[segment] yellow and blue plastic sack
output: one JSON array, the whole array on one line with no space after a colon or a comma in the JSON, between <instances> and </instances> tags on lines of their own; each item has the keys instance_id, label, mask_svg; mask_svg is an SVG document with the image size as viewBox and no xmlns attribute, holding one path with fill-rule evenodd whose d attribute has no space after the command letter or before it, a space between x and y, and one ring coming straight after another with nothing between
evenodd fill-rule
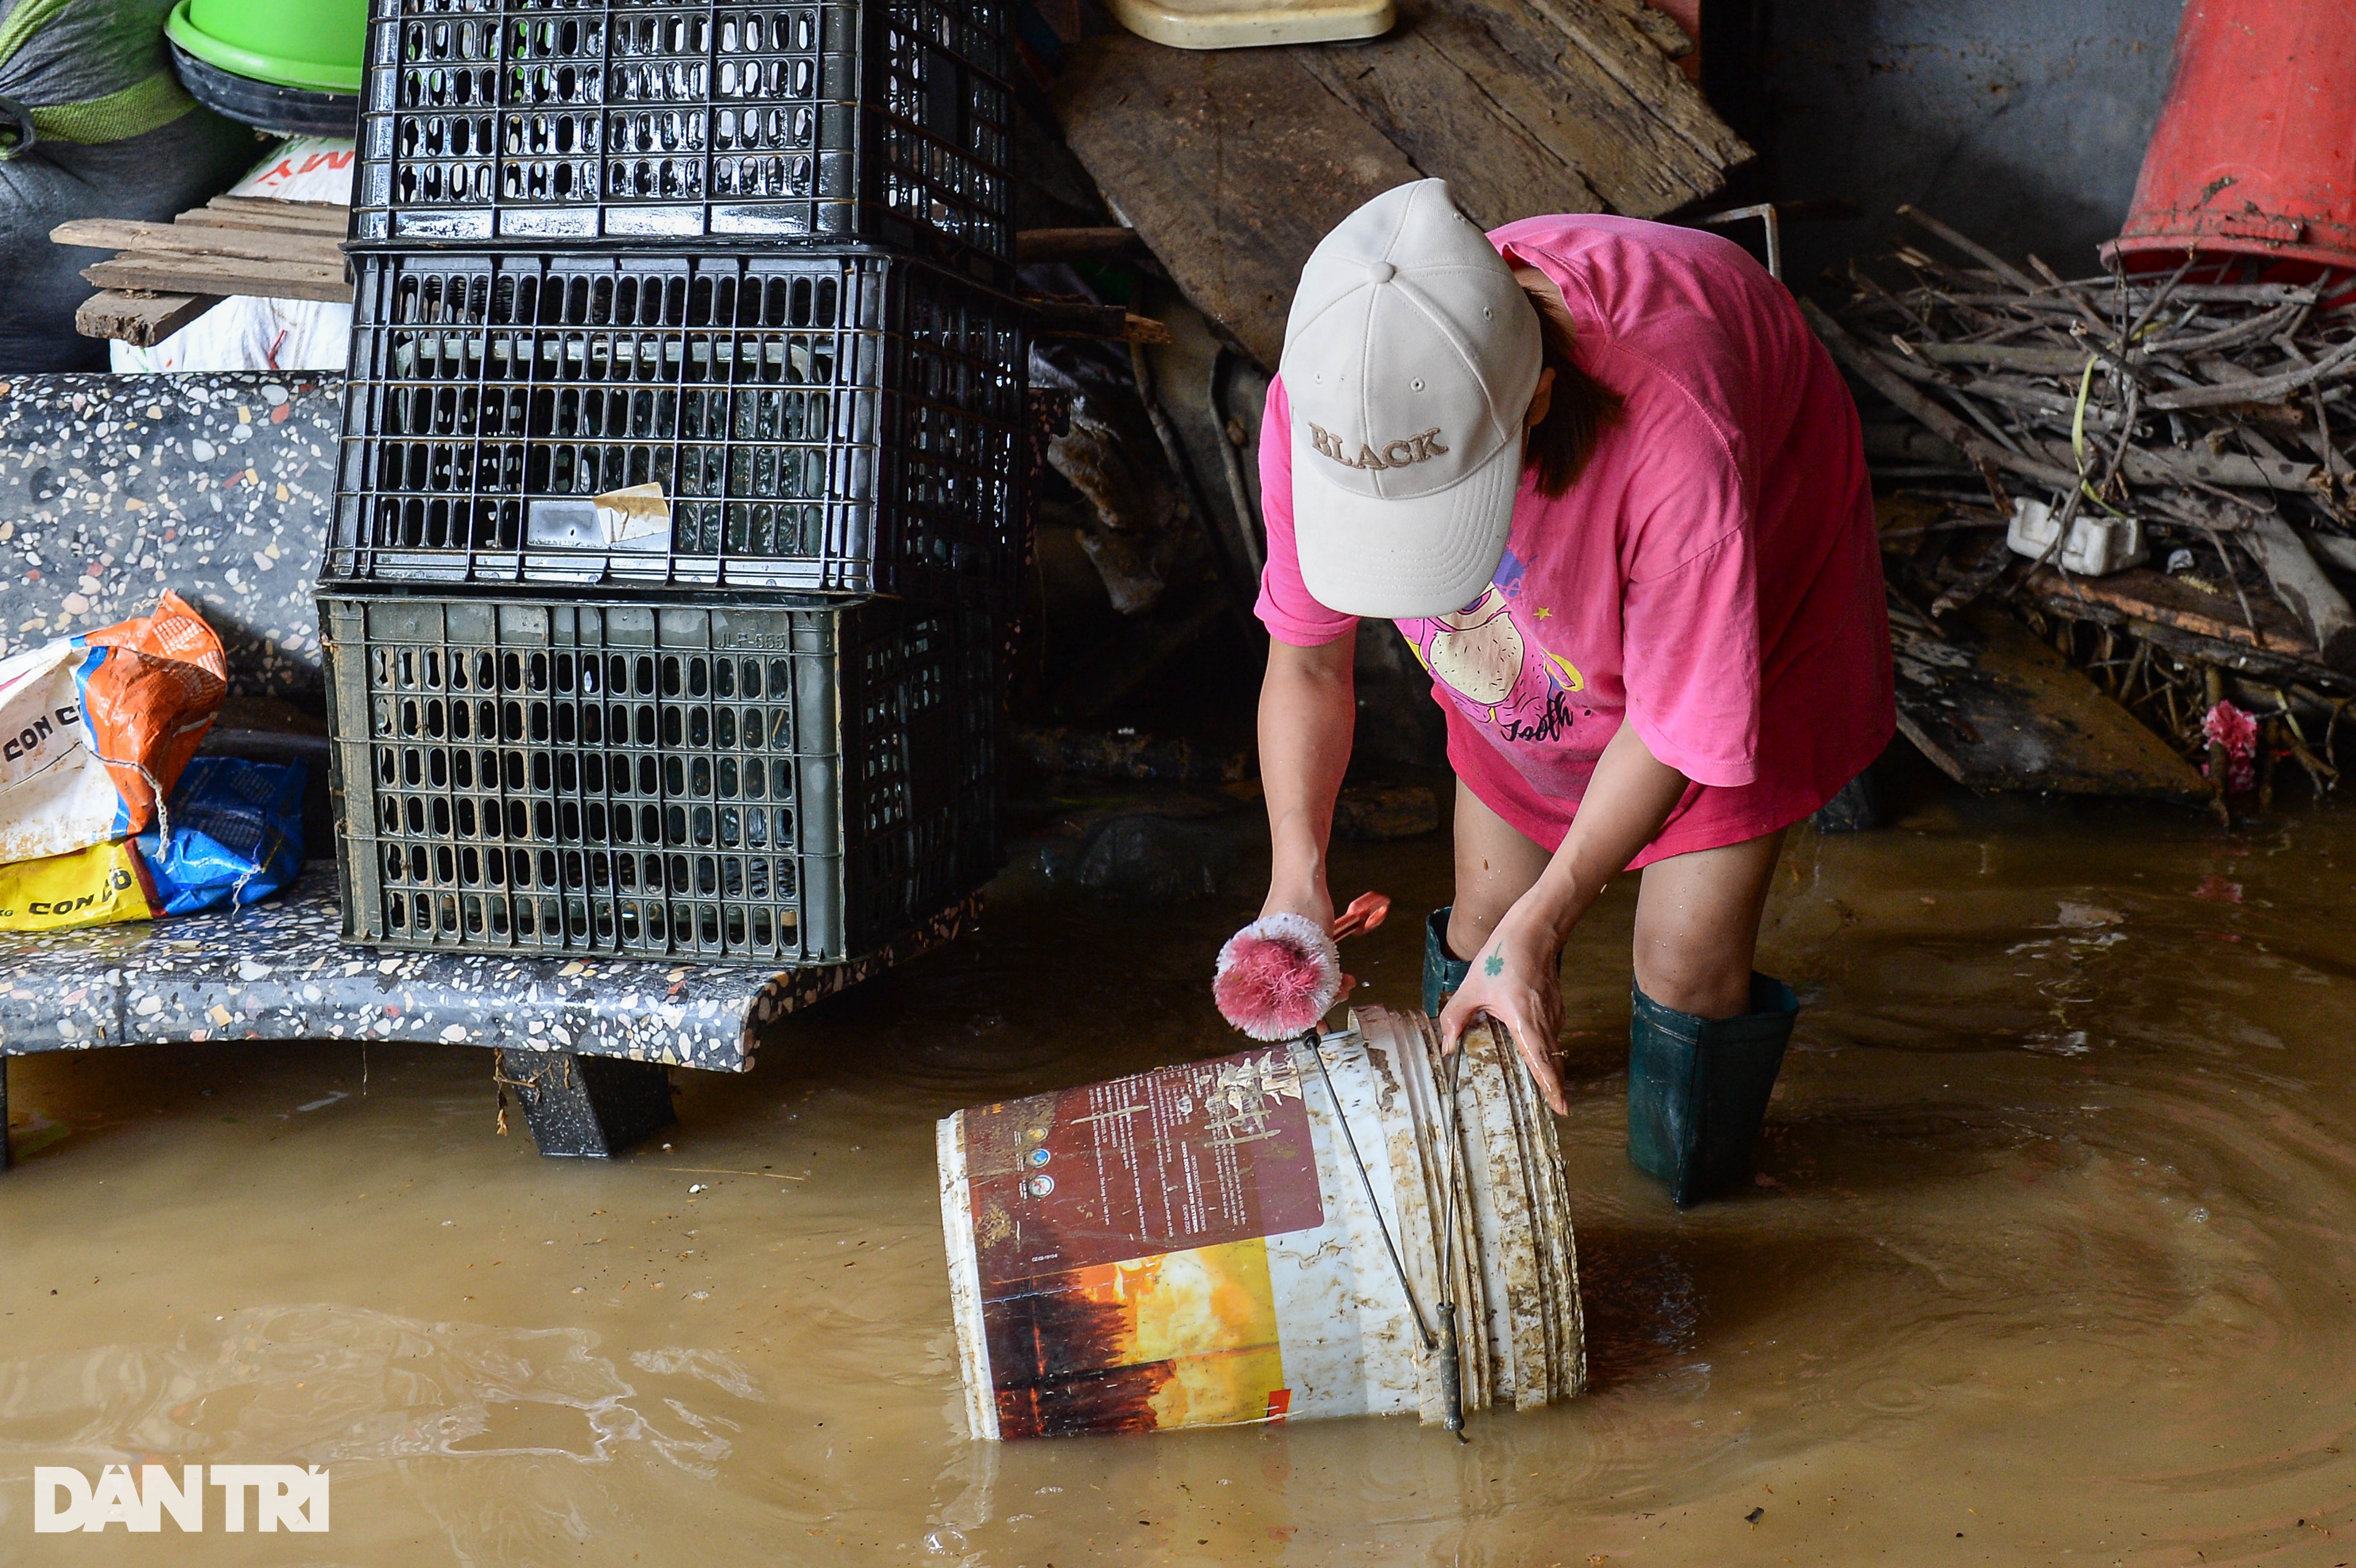
<instances>
[{"instance_id":1,"label":"yellow and blue plastic sack","mask_svg":"<svg viewBox=\"0 0 2356 1568\"><path fill-rule=\"evenodd\" d=\"M252 903L280 890L297 874L303 862L302 812L306 773L301 763L273 765L226 758L198 757L187 762L156 826L139 835L38 859L0 864L0 930L39 931L146 919Z\"/></svg>"}]
</instances>

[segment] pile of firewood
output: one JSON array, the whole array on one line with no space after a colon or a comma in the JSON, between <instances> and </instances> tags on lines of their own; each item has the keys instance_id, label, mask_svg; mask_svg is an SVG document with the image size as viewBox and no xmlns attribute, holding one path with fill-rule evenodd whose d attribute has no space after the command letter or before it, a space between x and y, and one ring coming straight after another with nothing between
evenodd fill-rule
<instances>
[{"instance_id":1,"label":"pile of firewood","mask_svg":"<svg viewBox=\"0 0 2356 1568\"><path fill-rule=\"evenodd\" d=\"M1886 262L1849 267L1853 295L1835 317L1809 304L1812 322L1847 369L1925 428L1927 438L1906 443L1914 475L1944 466L1977 479L1968 489L1919 492L1946 501L1902 571L1934 618L1992 592L2015 601L2040 625L2053 617L2102 630L2104 652L2125 645L2110 633L2146 637L2177 656L2148 662L2150 680L2176 679L2190 688L2146 714L2196 755L2209 749L2201 724L2223 680L2282 692L2283 747L2324 779L2333 771L2299 738L2298 710L2342 709L2356 685L2356 616L2338 574L2356 572L2356 280L2261 281L2265 262L2195 255L2171 272L2064 279L2032 255L2020 267L1924 214L1900 210L1961 261L1901 243ZM2096 527L2136 546L2074 572L2067 558ZM2132 702L2117 674L2121 654L2104 683ZM2023 543L2025 516L2044 543Z\"/></svg>"},{"instance_id":2,"label":"pile of firewood","mask_svg":"<svg viewBox=\"0 0 2356 1568\"><path fill-rule=\"evenodd\" d=\"M2225 280L2241 268L2192 259L2172 274L2063 280L2032 257L2029 272L1911 208L1906 214L1980 264L1960 267L1901 246L1891 260L1905 275L1888 283L1853 266L1857 295L1837 326L1819 315L1818 325L1848 368L1954 447L1987 477L1993 496L2008 510L2019 489L2055 508L2057 547L2081 515L2135 517L2161 561L2186 541L2204 543L2223 559L2239 599L2248 599L2234 549L2308 633L2319 663L2340 671L2356 667L2356 614L2317 561L2356 570L2356 312L2345 278L2302 285ZM1951 589L1954 603L1986 591L1994 577ZM2244 602L2242 619L2263 645L2255 616Z\"/></svg>"}]
</instances>

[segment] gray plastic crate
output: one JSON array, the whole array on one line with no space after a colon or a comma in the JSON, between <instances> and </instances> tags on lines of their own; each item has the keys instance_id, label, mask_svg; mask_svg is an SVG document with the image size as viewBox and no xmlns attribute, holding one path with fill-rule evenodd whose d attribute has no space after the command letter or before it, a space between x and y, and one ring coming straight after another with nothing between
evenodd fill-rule
<instances>
[{"instance_id":1,"label":"gray plastic crate","mask_svg":"<svg viewBox=\"0 0 2356 1568\"><path fill-rule=\"evenodd\" d=\"M873 951L978 888L1000 865L993 789L998 697L993 623L985 614L876 602L840 608L321 593L319 608L327 661L346 937L369 946L506 955L639 957L792 966L844 961Z\"/></svg>"},{"instance_id":2,"label":"gray plastic crate","mask_svg":"<svg viewBox=\"0 0 2356 1568\"><path fill-rule=\"evenodd\" d=\"M927 251L993 275L1012 260L1012 48L1004 0L805 0L798 4L665 4L656 0L372 0L352 234L361 244L565 247L599 240L631 243L862 242Z\"/></svg>"},{"instance_id":3,"label":"gray plastic crate","mask_svg":"<svg viewBox=\"0 0 2356 1568\"><path fill-rule=\"evenodd\" d=\"M758 255L369 253L358 259L359 277L337 507L323 581L737 588L803 593L886 594L950 603L1011 606L1023 549L1025 323L1016 301L933 267L870 252L772 251ZM650 495L652 510L626 526L611 497L627 490Z\"/></svg>"}]
</instances>

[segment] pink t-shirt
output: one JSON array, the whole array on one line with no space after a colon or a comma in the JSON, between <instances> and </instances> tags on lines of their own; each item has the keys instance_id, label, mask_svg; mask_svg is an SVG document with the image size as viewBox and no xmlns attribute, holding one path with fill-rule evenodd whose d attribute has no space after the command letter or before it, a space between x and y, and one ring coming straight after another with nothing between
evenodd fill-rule
<instances>
[{"instance_id":1,"label":"pink t-shirt","mask_svg":"<svg viewBox=\"0 0 2356 1568\"><path fill-rule=\"evenodd\" d=\"M1548 849L1558 847L1603 749L1623 720L1694 785L1636 864L1771 833L1814 812L1879 754L1894 731L1890 638L1870 494L1854 401L1789 294L1736 244L1700 231L1615 217L1580 215L1526 219L1489 236L1510 261L1537 267L1560 286L1574 321L1582 367L1625 400L1626 410L1564 497L1547 499L1525 475L1505 552L1491 588L1450 615L1397 623L1430 673L1449 721L1451 763L1482 800ZM1269 552L1258 612L1274 637L1300 645L1319 645L1353 631L1356 622L1315 602L1302 582L1293 538L1288 401L1280 379L1271 387L1259 454Z\"/></svg>"}]
</instances>

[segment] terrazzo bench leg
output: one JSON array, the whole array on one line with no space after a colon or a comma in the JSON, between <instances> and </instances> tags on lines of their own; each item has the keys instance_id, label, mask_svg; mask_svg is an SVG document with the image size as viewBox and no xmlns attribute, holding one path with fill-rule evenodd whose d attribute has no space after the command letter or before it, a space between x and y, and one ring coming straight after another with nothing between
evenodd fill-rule
<instances>
[{"instance_id":1,"label":"terrazzo bench leg","mask_svg":"<svg viewBox=\"0 0 2356 1568\"><path fill-rule=\"evenodd\" d=\"M610 1157L675 1121L669 1069L664 1064L562 1051L498 1050L498 1077L504 1089L515 1094L539 1153L544 1157Z\"/></svg>"}]
</instances>

